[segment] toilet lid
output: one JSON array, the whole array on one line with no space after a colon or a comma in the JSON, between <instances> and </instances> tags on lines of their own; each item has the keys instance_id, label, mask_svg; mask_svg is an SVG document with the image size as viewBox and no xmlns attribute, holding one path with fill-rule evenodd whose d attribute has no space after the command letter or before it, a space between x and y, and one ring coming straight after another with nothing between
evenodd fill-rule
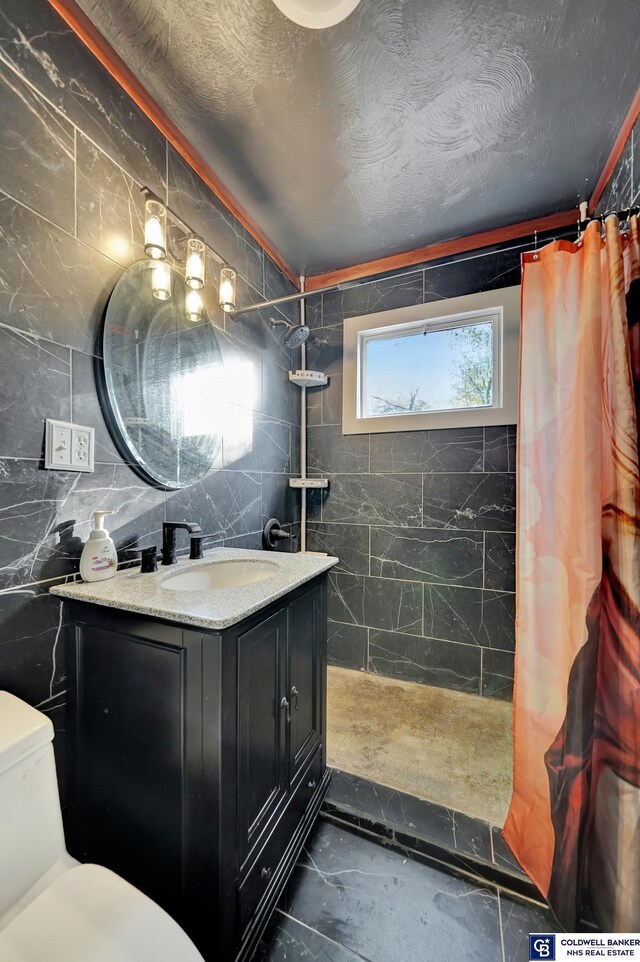
<instances>
[{"instance_id":1,"label":"toilet lid","mask_svg":"<svg viewBox=\"0 0 640 962\"><path fill-rule=\"evenodd\" d=\"M202 957L186 934L171 917L145 895L108 869L91 863L72 868L57 879L0 932L0 959L4 962L203 962Z\"/></svg>"}]
</instances>

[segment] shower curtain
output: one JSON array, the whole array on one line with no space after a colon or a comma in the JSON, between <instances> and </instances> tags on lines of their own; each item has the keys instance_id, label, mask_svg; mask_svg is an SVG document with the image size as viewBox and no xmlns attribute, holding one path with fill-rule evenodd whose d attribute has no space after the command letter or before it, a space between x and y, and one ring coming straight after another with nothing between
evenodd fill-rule
<instances>
[{"instance_id":1,"label":"shower curtain","mask_svg":"<svg viewBox=\"0 0 640 962\"><path fill-rule=\"evenodd\" d=\"M603 240L598 223L592 221L579 242L557 241L523 259L520 401L518 444L518 489L516 675L514 702L514 788L503 836L566 930L576 931L585 894L603 931L640 931L640 482L638 464L638 400L640 396L640 250L637 218L632 218L624 237L614 216L607 218Z\"/></svg>"}]
</instances>

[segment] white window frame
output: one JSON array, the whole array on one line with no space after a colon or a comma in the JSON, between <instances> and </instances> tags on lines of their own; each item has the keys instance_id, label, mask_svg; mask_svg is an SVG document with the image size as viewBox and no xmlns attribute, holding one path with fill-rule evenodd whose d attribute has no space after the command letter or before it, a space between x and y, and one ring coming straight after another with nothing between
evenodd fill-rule
<instances>
[{"instance_id":1,"label":"white window frame","mask_svg":"<svg viewBox=\"0 0 640 962\"><path fill-rule=\"evenodd\" d=\"M382 433L418 430L513 424L517 423L520 313L520 285L486 292L345 319L343 331L343 434ZM440 331L490 319L493 327L493 402L491 406L362 417L364 404L366 345L371 339L392 336L396 327L398 336L424 330Z\"/></svg>"}]
</instances>

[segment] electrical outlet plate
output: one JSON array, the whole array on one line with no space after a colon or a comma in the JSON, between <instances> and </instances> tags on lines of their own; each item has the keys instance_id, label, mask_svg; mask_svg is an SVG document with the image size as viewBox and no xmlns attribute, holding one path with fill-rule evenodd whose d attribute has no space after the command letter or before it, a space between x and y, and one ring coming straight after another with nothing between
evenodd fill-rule
<instances>
[{"instance_id":1,"label":"electrical outlet plate","mask_svg":"<svg viewBox=\"0 0 640 962\"><path fill-rule=\"evenodd\" d=\"M45 439L45 469L90 472L94 472L94 458L95 436L94 428L46 418Z\"/></svg>"}]
</instances>

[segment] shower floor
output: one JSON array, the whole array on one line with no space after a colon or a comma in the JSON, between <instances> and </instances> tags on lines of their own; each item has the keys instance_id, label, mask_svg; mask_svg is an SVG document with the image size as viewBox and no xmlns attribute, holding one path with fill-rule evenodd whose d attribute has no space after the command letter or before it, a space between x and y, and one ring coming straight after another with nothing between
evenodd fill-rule
<instances>
[{"instance_id":1,"label":"shower floor","mask_svg":"<svg viewBox=\"0 0 640 962\"><path fill-rule=\"evenodd\" d=\"M491 699L335 667L328 667L328 719L327 752L329 765L386 786L464 813L499 826L503 825L510 799L512 754L511 743L512 708L510 704Z\"/></svg>"}]
</instances>

